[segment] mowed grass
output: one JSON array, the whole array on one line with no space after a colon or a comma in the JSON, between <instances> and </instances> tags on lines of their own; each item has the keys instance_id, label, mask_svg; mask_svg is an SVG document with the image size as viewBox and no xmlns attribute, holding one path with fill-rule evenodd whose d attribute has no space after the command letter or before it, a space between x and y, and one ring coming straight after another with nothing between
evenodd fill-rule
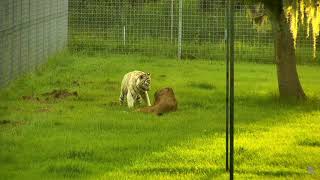
<instances>
[{"instance_id":1,"label":"mowed grass","mask_svg":"<svg viewBox=\"0 0 320 180\"><path fill-rule=\"evenodd\" d=\"M177 179L228 179L228 175L225 171L225 66L223 61L179 61L168 59L127 56L93 57L75 56L64 54L51 58L48 64L40 68L35 72L14 82L7 88L1 90L0 119L0 179ZM303 86L310 99L305 102L296 102L280 101L277 94L276 69L274 65L236 63L235 128L235 179L320 179L320 91L319 66L298 66ZM158 117L132 111L117 104L122 76L127 72L134 70L140 70L152 73L152 89L150 95L152 102L154 93L158 88L173 87L179 103L179 111ZM42 94L65 88L71 92L77 92L78 96L72 96L65 98L48 98Z\"/></svg>"}]
</instances>

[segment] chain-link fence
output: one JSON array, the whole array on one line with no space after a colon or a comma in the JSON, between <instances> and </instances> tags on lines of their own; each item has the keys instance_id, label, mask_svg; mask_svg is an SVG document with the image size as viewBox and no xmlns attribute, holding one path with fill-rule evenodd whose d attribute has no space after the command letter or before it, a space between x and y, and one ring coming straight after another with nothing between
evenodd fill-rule
<instances>
[{"instance_id":1,"label":"chain-link fence","mask_svg":"<svg viewBox=\"0 0 320 180\"><path fill-rule=\"evenodd\" d=\"M107 55L116 53L123 54L140 54L150 56L158 55L172 57L180 57L183 59L202 59L221 60L225 58L225 46L224 42L225 30L225 0L103 0L70 0L69 7L69 31L70 35L69 44L69 48L74 52L79 52L87 54L98 54ZM247 5L238 1L235 6L236 11L235 16L236 39L235 44L237 60L264 62L272 63L274 59L273 41L271 27L270 23L264 13L264 9L262 5ZM297 54L298 62L312 60L312 38L307 39L302 35L298 42Z\"/></svg>"},{"instance_id":2,"label":"chain-link fence","mask_svg":"<svg viewBox=\"0 0 320 180\"><path fill-rule=\"evenodd\" d=\"M47 60L49 56L54 54L65 47L67 42L68 16L68 0L0 0L0 86L6 85L10 80L15 78L24 73L33 69Z\"/></svg>"}]
</instances>

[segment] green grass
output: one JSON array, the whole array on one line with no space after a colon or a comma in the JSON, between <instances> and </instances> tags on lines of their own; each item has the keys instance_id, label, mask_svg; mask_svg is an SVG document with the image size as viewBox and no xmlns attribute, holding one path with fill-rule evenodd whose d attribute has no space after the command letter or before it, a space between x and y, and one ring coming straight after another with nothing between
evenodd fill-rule
<instances>
[{"instance_id":1,"label":"green grass","mask_svg":"<svg viewBox=\"0 0 320 180\"><path fill-rule=\"evenodd\" d=\"M90 57L63 54L51 59L49 63L28 76L15 81L7 88L0 91L0 175L1 179L177 179L227 179L228 175L225 171L225 67L223 61L179 61L168 59L128 56ZM298 66L299 71L304 88L309 97L309 101L296 103L279 101L277 95L276 69L273 65L246 63L236 63L235 143L235 179L320 179L320 126L319 122L320 112L320 91L319 66ZM120 81L125 73L134 69L150 72L152 76L151 98L157 89L170 86L174 89L179 103L179 111L159 117L130 111L125 107L114 105L118 101ZM62 99L46 98L43 94L55 89L65 89L76 92L80 95ZM40 99L23 100L22 96L34 96Z\"/></svg>"},{"instance_id":2,"label":"green grass","mask_svg":"<svg viewBox=\"0 0 320 180\"><path fill-rule=\"evenodd\" d=\"M83 36L83 32L74 32L73 36L69 40L68 47L74 54L92 56L99 55L120 54L118 55L124 54L136 56L142 56L153 57L155 56L167 58L177 58L178 46L175 42L171 43L169 37L167 40L161 39L156 39L153 37L145 37L131 36L126 45L124 45L121 39L105 37L100 37L100 34L87 32L87 34ZM225 57L225 44L223 38L219 37L215 42L201 42L200 40L190 41L183 41L182 48L182 59L196 60L203 59L214 61L226 58ZM245 42L237 41L235 43L236 60L239 62L250 62L270 64L274 64L274 49L273 44L263 43L256 43L248 41ZM316 59L313 58L313 50L311 46L299 45L296 50L297 64L320 65L320 51L316 51Z\"/></svg>"}]
</instances>

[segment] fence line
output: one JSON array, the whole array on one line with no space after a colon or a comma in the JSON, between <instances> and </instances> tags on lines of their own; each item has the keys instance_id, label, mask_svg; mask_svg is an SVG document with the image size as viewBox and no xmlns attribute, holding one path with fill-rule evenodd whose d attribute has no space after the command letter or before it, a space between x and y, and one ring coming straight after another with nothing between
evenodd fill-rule
<instances>
[{"instance_id":1,"label":"fence line","mask_svg":"<svg viewBox=\"0 0 320 180\"><path fill-rule=\"evenodd\" d=\"M30 71L46 61L48 57L63 49L66 45L68 39L68 46L71 52L102 55L117 54L135 54L153 56L177 57L183 59L200 59L225 60L225 0L219 0L125 0L6 0L0 0L0 86L4 86L11 80L26 72ZM239 2L235 6L235 42L236 60L267 62L274 62L273 41L270 24L266 18L258 18L264 10L262 6L250 6ZM306 38L305 31L300 30L300 36L297 42L297 56L298 62L310 62L312 58L312 38ZM319 62L320 53L318 50L316 58ZM256 15L252 17L252 11L255 11Z\"/></svg>"},{"instance_id":2,"label":"fence line","mask_svg":"<svg viewBox=\"0 0 320 180\"><path fill-rule=\"evenodd\" d=\"M0 87L7 85L9 81L16 78L26 72L33 70L39 65L47 61L48 57L63 49L66 45L67 41L68 17L68 0L1 0L0 3Z\"/></svg>"},{"instance_id":3,"label":"fence line","mask_svg":"<svg viewBox=\"0 0 320 180\"><path fill-rule=\"evenodd\" d=\"M70 37L69 46L72 52L89 54L100 54L104 55L113 54L140 54L150 56L156 55L186 59L203 59L220 60L224 59L225 49L224 44L225 0L152 0L148 1L118 0L110 0L106 1L94 0L83 1L81 0L70 0L69 33ZM239 1L235 6L235 26L236 36L235 43L236 57L241 60L273 63L274 56L273 41L270 22L263 16L263 6L256 6L244 4ZM312 58L312 40L303 37L298 40L298 46L297 53L298 61L310 61ZM254 17L250 12L255 11Z\"/></svg>"}]
</instances>

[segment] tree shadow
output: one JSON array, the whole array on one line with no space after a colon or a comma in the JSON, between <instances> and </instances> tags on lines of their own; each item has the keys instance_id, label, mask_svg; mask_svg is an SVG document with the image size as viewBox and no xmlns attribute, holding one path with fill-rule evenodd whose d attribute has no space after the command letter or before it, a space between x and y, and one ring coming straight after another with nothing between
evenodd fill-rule
<instances>
[{"instance_id":1,"label":"tree shadow","mask_svg":"<svg viewBox=\"0 0 320 180\"><path fill-rule=\"evenodd\" d=\"M286 123L281 117L285 117L289 115L297 115L303 113L310 113L314 111L320 111L320 99L317 97L312 97L304 101L290 100L286 100L282 99L275 95L271 94L270 95L244 96L235 96L235 120L237 124L237 118L239 118L239 123L244 124L262 123L266 121L273 122L281 122Z\"/></svg>"}]
</instances>

